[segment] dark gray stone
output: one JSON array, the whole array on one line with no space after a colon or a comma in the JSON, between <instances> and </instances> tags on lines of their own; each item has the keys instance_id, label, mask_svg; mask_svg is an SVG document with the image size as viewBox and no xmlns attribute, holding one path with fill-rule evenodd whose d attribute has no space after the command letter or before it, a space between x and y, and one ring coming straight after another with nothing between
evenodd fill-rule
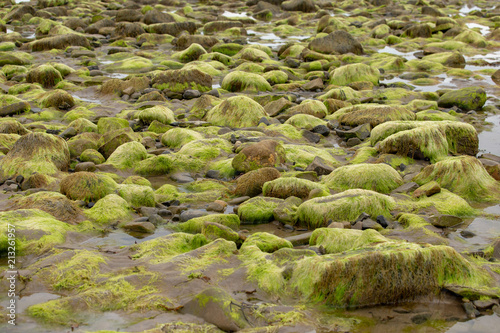
<instances>
[{"instance_id":1,"label":"dark gray stone","mask_svg":"<svg viewBox=\"0 0 500 333\"><path fill-rule=\"evenodd\" d=\"M204 210L190 209L189 209L185 211L184 211L180 214L180 218L182 222L184 222L194 218L201 217L209 214Z\"/></svg>"},{"instance_id":2,"label":"dark gray stone","mask_svg":"<svg viewBox=\"0 0 500 333\"><path fill-rule=\"evenodd\" d=\"M146 233L154 233L155 229L156 229L154 225L150 222L129 222L123 226L123 228L130 231Z\"/></svg>"},{"instance_id":3,"label":"dark gray stone","mask_svg":"<svg viewBox=\"0 0 500 333\"><path fill-rule=\"evenodd\" d=\"M308 167L307 165L306 171L315 171L318 176L331 174L330 173L334 170L331 166L327 165L325 160L318 156L317 155Z\"/></svg>"}]
</instances>

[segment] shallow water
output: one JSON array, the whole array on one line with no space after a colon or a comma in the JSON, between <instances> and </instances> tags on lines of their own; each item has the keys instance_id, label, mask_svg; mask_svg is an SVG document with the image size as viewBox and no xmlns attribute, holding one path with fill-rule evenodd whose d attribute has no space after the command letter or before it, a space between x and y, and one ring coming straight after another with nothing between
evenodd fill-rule
<instances>
[{"instance_id":1,"label":"shallow water","mask_svg":"<svg viewBox=\"0 0 500 333\"><path fill-rule=\"evenodd\" d=\"M468 7L470 6L466 5L460 9L459 12L461 16L465 16L469 13L476 10L480 10L482 9L476 6Z\"/></svg>"},{"instance_id":2,"label":"shallow water","mask_svg":"<svg viewBox=\"0 0 500 333\"><path fill-rule=\"evenodd\" d=\"M470 320L465 322L458 322L454 324L451 328L446 331L448 333L480 333L493 332L497 330L493 327L500 327L500 318L497 314L493 314L488 316L483 316L479 318Z\"/></svg>"},{"instance_id":3,"label":"shallow water","mask_svg":"<svg viewBox=\"0 0 500 333\"><path fill-rule=\"evenodd\" d=\"M130 232L128 233L122 230L117 230L110 233L104 236L94 237L87 240L80 244L86 247L95 248L103 246L128 246L146 241L160 237L165 236L172 233L172 231L164 228L157 228L154 234L149 234Z\"/></svg>"},{"instance_id":4,"label":"shallow water","mask_svg":"<svg viewBox=\"0 0 500 333\"><path fill-rule=\"evenodd\" d=\"M464 251L464 250L473 252L482 250L494 241L498 237L500 236L500 220L498 219L475 218L469 223L464 223L456 228L452 228L453 231L448 235L448 239L450 239L450 245L459 251ZM472 237L468 236L464 237L463 232L470 232L474 234Z\"/></svg>"},{"instance_id":5,"label":"shallow water","mask_svg":"<svg viewBox=\"0 0 500 333\"><path fill-rule=\"evenodd\" d=\"M494 124L490 129L484 130L478 135L479 139L479 149L480 153L489 153L494 154L500 156L500 115L493 115L486 118L485 121Z\"/></svg>"},{"instance_id":6,"label":"shallow water","mask_svg":"<svg viewBox=\"0 0 500 333\"><path fill-rule=\"evenodd\" d=\"M487 35L490 31L490 27L489 27L475 23L466 23L466 26L470 29L479 28L480 32L483 36Z\"/></svg>"},{"instance_id":7,"label":"shallow water","mask_svg":"<svg viewBox=\"0 0 500 333\"><path fill-rule=\"evenodd\" d=\"M408 52L401 52L394 48L389 46L385 46L383 49L379 49L378 52L379 53L387 53L395 55L400 56L408 60L412 60L417 58L413 55L418 51Z\"/></svg>"},{"instance_id":8,"label":"shallow water","mask_svg":"<svg viewBox=\"0 0 500 333\"><path fill-rule=\"evenodd\" d=\"M16 297L16 307L17 313L23 313L29 306L46 302L52 300L60 298L60 295L49 293L35 293L30 295L21 297ZM0 301L0 306L6 307L9 303L9 299L4 301Z\"/></svg>"}]
</instances>

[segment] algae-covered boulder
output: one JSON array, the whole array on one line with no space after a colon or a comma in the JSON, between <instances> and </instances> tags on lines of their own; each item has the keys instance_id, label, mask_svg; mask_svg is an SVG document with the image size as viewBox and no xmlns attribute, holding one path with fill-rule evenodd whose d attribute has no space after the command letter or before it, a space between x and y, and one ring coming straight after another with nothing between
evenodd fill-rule
<instances>
[{"instance_id":1,"label":"algae-covered boulder","mask_svg":"<svg viewBox=\"0 0 500 333\"><path fill-rule=\"evenodd\" d=\"M111 117L102 117L104 118L100 118L97 124L98 133L103 134L105 134L111 132L111 131L129 127L129 123L126 119Z\"/></svg>"},{"instance_id":2,"label":"algae-covered boulder","mask_svg":"<svg viewBox=\"0 0 500 333\"><path fill-rule=\"evenodd\" d=\"M373 83L374 85L378 85L380 74L379 70L368 65L360 63L356 64L351 64L336 68L330 73L330 84L341 86L346 86L352 83L365 81Z\"/></svg>"},{"instance_id":3,"label":"algae-covered boulder","mask_svg":"<svg viewBox=\"0 0 500 333\"><path fill-rule=\"evenodd\" d=\"M16 120L7 118L3 118L0 122L0 133L9 134L25 135L26 134L30 132L20 123Z\"/></svg>"},{"instance_id":4,"label":"algae-covered boulder","mask_svg":"<svg viewBox=\"0 0 500 333\"><path fill-rule=\"evenodd\" d=\"M468 87L448 92L444 94L439 98L438 103L439 107L449 108L455 106L461 109L466 111L473 110L478 110L482 108L486 101L486 93L484 89L480 87Z\"/></svg>"},{"instance_id":5,"label":"algae-covered boulder","mask_svg":"<svg viewBox=\"0 0 500 333\"><path fill-rule=\"evenodd\" d=\"M274 198L255 197L248 200L241 204L238 208L238 215L243 225L244 224L262 224L267 223L273 220L273 212L276 207L285 200Z\"/></svg>"},{"instance_id":6,"label":"algae-covered boulder","mask_svg":"<svg viewBox=\"0 0 500 333\"><path fill-rule=\"evenodd\" d=\"M421 185L434 181L438 182L441 187L449 190L471 201L496 201L500 200L500 183L490 176L480 161L474 157L470 156L458 156L448 158L426 167L414 178L414 181Z\"/></svg>"},{"instance_id":7,"label":"algae-covered boulder","mask_svg":"<svg viewBox=\"0 0 500 333\"><path fill-rule=\"evenodd\" d=\"M144 206L149 207L154 207L155 203L154 190L150 186L146 186L133 184L120 184L117 189L117 194L124 199L133 207L140 207Z\"/></svg>"},{"instance_id":8,"label":"algae-covered boulder","mask_svg":"<svg viewBox=\"0 0 500 333\"><path fill-rule=\"evenodd\" d=\"M126 178L121 184L131 184L144 186L151 187L151 182L145 178L140 176L136 176L134 175Z\"/></svg>"},{"instance_id":9,"label":"algae-covered boulder","mask_svg":"<svg viewBox=\"0 0 500 333\"><path fill-rule=\"evenodd\" d=\"M243 312L236 310L233 304L237 304L233 297L223 289L215 287L211 287L204 290L197 295L190 301L183 306L182 313L190 314L202 318L207 322L213 324L224 331L231 332L235 332L250 326Z\"/></svg>"},{"instance_id":10,"label":"algae-covered boulder","mask_svg":"<svg viewBox=\"0 0 500 333\"><path fill-rule=\"evenodd\" d=\"M193 90L197 90L201 92L209 92L212 88L212 77L197 69L179 69L177 70L168 70L155 75L153 78L152 83L153 87L162 90L168 90L173 92L182 93L186 90L192 89Z\"/></svg>"},{"instance_id":11,"label":"algae-covered boulder","mask_svg":"<svg viewBox=\"0 0 500 333\"><path fill-rule=\"evenodd\" d=\"M288 115L310 115L319 118L324 118L328 113L326 106L321 102L317 100L312 100L308 99L305 100L299 105L287 109L284 113ZM294 122L294 120L290 120L289 118L290 122Z\"/></svg>"},{"instance_id":12,"label":"algae-covered boulder","mask_svg":"<svg viewBox=\"0 0 500 333\"><path fill-rule=\"evenodd\" d=\"M386 194L403 184L403 179L397 171L387 164L368 164L362 163L359 164L343 166L335 169L330 174L323 177L322 182L335 191L342 191L350 189L363 189L370 190Z\"/></svg>"},{"instance_id":13,"label":"algae-covered boulder","mask_svg":"<svg viewBox=\"0 0 500 333\"><path fill-rule=\"evenodd\" d=\"M249 246L257 246L262 252L272 253L282 248L293 248L293 245L287 240L269 233L265 232L258 232L251 235L246 239L242 245L242 249Z\"/></svg>"},{"instance_id":14,"label":"algae-covered boulder","mask_svg":"<svg viewBox=\"0 0 500 333\"><path fill-rule=\"evenodd\" d=\"M337 30L324 37L316 38L310 43L309 42L308 48L314 51L327 54L341 54L352 53L358 55L363 54L363 48L361 44L353 37L347 32L342 30Z\"/></svg>"},{"instance_id":15,"label":"algae-covered boulder","mask_svg":"<svg viewBox=\"0 0 500 333\"><path fill-rule=\"evenodd\" d=\"M264 140L244 148L233 158L232 165L235 170L243 173L265 167L275 167L286 162L286 153L281 143L273 140Z\"/></svg>"},{"instance_id":16,"label":"algae-covered boulder","mask_svg":"<svg viewBox=\"0 0 500 333\"><path fill-rule=\"evenodd\" d=\"M326 196L330 194L327 186L305 179L298 178L294 177L280 177L280 178L267 182L263 185L262 190L263 195L267 197L273 197L285 199L292 196L297 197L303 199L307 199L309 196L311 191L315 190L319 191L317 196Z\"/></svg>"},{"instance_id":17,"label":"algae-covered boulder","mask_svg":"<svg viewBox=\"0 0 500 333\"><path fill-rule=\"evenodd\" d=\"M239 243L240 239L239 234L230 228L221 224L213 222L204 222L201 232L208 240L215 240L220 238L237 243Z\"/></svg>"},{"instance_id":18,"label":"algae-covered boulder","mask_svg":"<svg viewBox=\"0 0 500 333\"><path fill-rule=\"evenodd\" d=\"M95 222L100 225L108 224L112 222L123 222L132 219L131 208L125 199L115 194L109 194L102 198L98 200L92 208L86 211L85 210L85 215L91 220Z\"/></svg>"},{"instance_id":19,"label":"algae-covered boulder","mask_svg":"<svg viewBox=\"0 0 500 333\"><path fill-rule=\"evenodd\" d=\"M378 147L379 151L386 153L395 153L401 155L409 155L421 158L428 158L432 161L436 161L447 156L448 151L454 154L465 154L474 156L477 154L479 141L477 132L473 126L469 124L453 121L392 121L380 125L373 129L371 133L371 143L373 145L380 141Z\"/></svg>"},{"instance_id":20,"label":"algae-covered boulder","mask_svg":"<svg viewBox=\"0 0 500 333\"><path fill-rule=\"evenodd\" d=\"M0 177L8 177L16 175L22 175L26 177L35 172L49 175L57 173L59 171L67 171L70 161L70 155L67 143L59 137L44 133L37 132L24 135L16 141L8 153L0 162Z\"/></svg>"},{"instance_id":21,"label":"algae-covered boulder","mask_svg":"<svg viewBox=\"0 0 500 333\"><path fill-rule=\"evenodd\" d=\"M205 117L206 121L207 121L214 125L223 126L227 126L235 128L248 127L257 126L261 117L267 117L267 114L262 106L247 96L234 96L225 100L208 111Z\"/></svg>"},{"instance_id":22,"label":"algae-covered boulder","mask_svg":"<svg viewBox=\"0 0 500 333\"><path fill-rule=\"evenodd\" d=\"M351 250L368 247L368 246L390 242L392 242L375 230L371 229L363 230L357 230L333 228L318 228L312 232L309 242L310 246L323 246L327 254L338 253Z\"/></svg>"},{"instance_id":23,"label":"algae-covered boulder","mask_svg":"<svg viewBox=\"0 0 500 333\"><path fill-rule=\"evenodd\" d=\"M175 121L175 117L173 111L167 107L162 105L157 105L150 108L148 108L139 112L138 117L143 123L148 124L156 120L157 121L164 124L169 124Z\"/></svg>"},{"instance_id":24,"label":"algae-covered boulder","mask_svg":"<svg viewBox=\"0 0 500 333\"><path fill-rule=\"evenodd\" d=\"M90 44L88 40L85 36L73 33L68 34L60 35L52 37L46 37L42 39L37 40L28 44L34 52L44 51L48 51L54 49L65 49L70 46L80 46L89 49L91 48Z\"/></svg>"},{"instance_id":25,"label":"algae-covered boulder","mask_svg":"<svg viewBox=\"0 0 500 333\"><path fill-rule=\"evenodd\" d=\"M142 144L138 142L133 141L125 143L117 148L109 157L106 163L112 165L118 169L123 169L132 168L136 166L138 162L144 160L147 156L147 152L145 148Z\"/></svg>"},{"instance_id":26,"label":"algae-covered boulder","mask_svg":"<svg viewBox=\"0 0 500 333\"><path fill-rule=\"evenodd\" d=\"M322 120L315 116L308 114L297 114L290 117L287 121L286 119L285 124L289 124L299 128L304 128L308 130L310 130L317 126L322 125L326 125L326 121Z\"/></svg>"},{"instance_id":27,"label":"algae-covered boulder","mask_svg":"<svg viewBox=\"0 0 500 333\"><path fill-rule=\"evenodd\" d=\"M197 140L203 139L202 134L193 130L188 129L184 128L172 128L166 132L162 135L161 140L162 144L168 147L173 148L180 148L185 144L192 141Z\"/></svg>"},{"instance_id":28,"label":"algae-covered boulder","mask_svg":"<svg viewBox=\"0 0 500 333\"><path fill-rule=\"evenodd\" d=\"M166 155L161 155L157 156L154 156L143 160L136 164L134 169L136 173L145 176L154 176L163 175L169 173L173 168L173 162L171 157Z\"/></svg>"},{"instance_id":29,"label":"algae-covered boulder","mask_svg":"<svg viewBox=\"0 0 500 333\"><path fill-rule=\"evenodd\" d=\"M75 105L75 100L71 94L61 89L57 89L46 93L41 96L39 103L41 106L46 108L53 107L60 110L68 110Z\"/></svg>"},{"instance_id":30,"label":"algae-covered boulder","mask_svg":"<svg viewBox=\"0 0 500 333\"><path fill-rule=\"evenodd\" d=\"M13 201L13 209L38 209L47 213L48 213L58 220L68 223L74 223L80 219L81 210L75 202L69 200L67 197L60 193L56 192L42 191L43 192L38 192L25 196L16 197Z\"/></svg>"},{"instance_id":31,"label":"algae-covered boulder","mask_svg":"<svg viewBox=\"0 0 500 333\"><path fill-rule=\"evenodd\" d=\"M327 119L336 119L342 124L350 126L356 126L368 123L373 127L374 127L384 122L398 120L415 120L416 118L415 114L405 106L391 105L363 104L350 106L339 109L332 115L327 117Z\"/></svg>"},{"instance_id":32,"label":"algae-covered boulder","mask_svg":"<svg viewBox=\"0 0 500 333\"><path fill-rule=\"evenodd\" d=\"M34 68L29 71L26 76L26 82L31 83L37 83L41 84L45 88L50 88L54 87L58 83L63 80L61 73L51 65L41 65Z\"/></svg>"},{"instance_id":33,"label":"algae-covered boulder","mask_svg":"<svg viewBox=\"0 0 500 333\"><path fill-rule=\"evenodd\" d=\"M60 192L68 197L68 198L73 200L96 201L111 193L113 193L117 187L116 183L110 176L85 172L76 172L65 177L60 184Z\"/></svg>"},{"instance_id":34,"label":"algae-covered boulder","mask_svg":"<svg viewBox=\"0 0 500 333\"><path fill-rule=\"evenodd\" d=\"M187 157L198 159L201 161L208 161L227 154L232 152L232 145L227 141L223 139L219 138L213 138L211 139L203 139L191 141L182 146L182 147L177 154L177 158L179 155L183 155Z\"/></svg>"},{"instance_id":35,"label":"algae-covered boulder","mask_svg":"<svg viewBox=\"0 0 500 333\"><path fill-rule=\"evenodd\" d=\"M248 172L238 178L236 184L235 195L240 196L248 196L252 197L258 195L262 192L262 187L266 182L271 181L280 177L281 175L279 171L275 168L271 167L266 167Z\"/></svg>"},{"instance_id":36,"label":"algae-covered boulder","mask_svg":"<svg viewBox=\"0 0 500 333\"><path fill-rule=\"evenodd\" d=\"M362 212L369 214L374 219L379 215L389 215L389 212L396 207L396 203L394 199L386 195L369 190L359 189L352 189L334 195L312 199L303 203L298 207L297 214L299 223L312 229L327 226L330 220L336 222L348 221L351 222L355 221Z\"/></svg>"},{"instance_id":37,"label":"algae-covered boulder","mask_svg":"<svg viewBox=\"0 0 500 333\"><path fill-rule=\"evenodd\" d=\"M37 209L21 209L12 211L0 212L0 254L6 257L8 252L13 252L8 248L10 247L8 235L9 233L8 229L13 229L7 225L13 225L15 229L15 251L19 254L27 255L28 254L35 254L39 255L50 250L56 245L64 243L67 231L73 231L74 227L58 220L48 213Z\"/></svg>"},{"instance_id":38,"label":"algae-covered boulder","mask_svg":"<svg viewBox=\"0 0 500 333\"><path fill-rule=\"evenodd\" d=\"M224 89L232 92L249 91L257 92L262 91L271 91L272 88L265 78L258 74L251 73L240 71L233 71L224 77L224 78L220 86Z\"/></svg>"},{"instance_id":39,"label":"algae-covered boulder","mask_svg":"<svg viewBox=\"0 0 500 333\"><path fill-rule=\"evenodd\" d=\"M216 223L232 229L233 230L239 230L240 220L237 214L212 214L201 217L193 218L185 222L179 224L174 228L179 231L196 234L202 232L203 225L208 222L212 223Z\"/></svg>"},{"instance_id":40,"label":"algae-covered boulder","mask_svg":"<svg viewBox=\"0 0 500 333\"><path fill-rule=\"evenodd\" d=\"M200 44L196 43L192 43L188 48L180 52L176 53L173 54L172 57L181 61L182 62L188 62L196 60L202 55L207 53L207 51Z\"/></svg>"}]
</instances>

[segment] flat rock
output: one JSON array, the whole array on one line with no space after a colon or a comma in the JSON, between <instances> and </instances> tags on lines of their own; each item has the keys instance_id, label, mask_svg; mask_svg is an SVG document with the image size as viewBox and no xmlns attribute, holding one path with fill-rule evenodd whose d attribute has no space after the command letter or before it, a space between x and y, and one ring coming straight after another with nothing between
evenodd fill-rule
<instances>
[{"instance_id":1,"label":"flat rock","mask_svg":"<svg viewBox=\"0 0 500 333\"><path fill-rule=\"evenodd\" d=\"M463 222L463 220L459 217L451 215L441 215L430 219L431 224L434 226L442 228L451 227L459 224Z\"/></svg>"},{"instance_id":2,"label":"flat rock","mask_svg":"<svg viewBox=\"0 0 500 333\"><path fill-rule=\"evenodd\" d=\"M154 225L150 222L129 222L123 226L123 228L130 231L146 233L154 233L155 229L156 229Z\"/></svg>"},{"instance_id":3,"label":"flat rock","mask_svg":"<svg viewBox=\"0 0 500 333\"><path fill-rule=\"evenodd\" d=\"M309 245L309 240L312 234L312 232L308 232L302 234L289 237L285 238L287 240L291 242L293 246Z\"/></svg>"}]
</instances>

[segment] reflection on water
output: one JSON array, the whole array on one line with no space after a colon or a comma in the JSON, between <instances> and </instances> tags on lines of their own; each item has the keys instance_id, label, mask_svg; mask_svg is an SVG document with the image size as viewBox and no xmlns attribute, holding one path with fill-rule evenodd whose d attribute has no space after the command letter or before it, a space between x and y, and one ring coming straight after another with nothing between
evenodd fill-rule
<instances>
[{"instance_id":1,"label":"reflection on water","mask_svg":"<svg viewBox=\"0 0 500 333\"><path fill-rule=\"evenodd\" d=\"M479 28L480 32L483 36L489 33L490 32L490 28L486 26L475 23L466 23L466 26L470 29Z\"/></svg>"},{"instance_id":2,"label":"reflection on water","mask_svg":"<svg viewBox=\"0 0 500 333\"><path fill-rule=\"evenodd\" d=\"M20 297L16 297L16 312L19 314L24 312L28 307L33 305L47 302L61 297L55 294L47 293L36 293L28 296ZM0 302L0 306L6 307L9 303L9 298L7 300Z\"/></svg>"},{"instance_id":3,"label":"reflection on water","mask_svg":"<svg viewBox=\"0 0 500 333\"><path fill-rule=\"evenodd\" d=\"M400 56L408 60L412 60L417 58L413 55L418 51L408 52L406 53L398 51L398 50L392 47L386 46L382 49L379 49L378 52L381 53L388 53L394 55Z\"/></svg>"},{"instance_id":4,"label":"reflection on water","mask_svg":"<svg viewBox=\"0 0 500 333\"><path fill-rule=\"evenodd\" d=\"M500 156L500 141L499 137L500 129L500 115L492 115L494 116L486 117L485 121L493 124L493 127L491 129L482 131L478 136L479 138L479 148L480 152L485 153L489 153L494 154Z\"/></svg>"},{"instance_id":5,"label":"reflection on water","mask_svg":"<svg viewBox=\"0 0 500 333\"><path fill-rule=\"evenodd\" d=\"M121 230L117 230L110 233L104 236L100 237L93 237L80 244L92 248L103 246L129 246L137 243L141 243L145 241L154 239L160 237L165 236L173 232L169 230L164 228L158 228L154 234L150 234L138 233L133 232L127 233Z\"/></svg>"},{"instance_id":6,"label":"reflection on water","mask_svg":"<svg viewBox=\"0 0 500 333\"><path fill-rule=\"evenodd\" d=\"M477 6L474 6L470 7L467 5L466 5L460 9L459 12L461 16L465 16L469 13L476 10L480 11L482 9Z\"/></svg>"}]
</instances>

